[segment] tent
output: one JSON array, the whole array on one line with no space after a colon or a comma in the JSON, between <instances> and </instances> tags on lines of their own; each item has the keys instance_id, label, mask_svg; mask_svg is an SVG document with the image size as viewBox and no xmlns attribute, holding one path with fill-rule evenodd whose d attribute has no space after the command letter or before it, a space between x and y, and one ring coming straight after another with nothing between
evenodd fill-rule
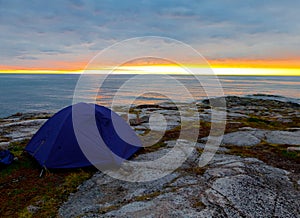
<instances>
[{"instance_id":1,"label":"tent","mask_svg":"<svg viewBox=\"0 0 300 218\"><path fill-rule=\"evenodd\" d=\"M0 150L0 166L2 165L4 166L9 165L13 162L14 158L14 155L8 150Z\"/></svg>"},{"instance_id":2,"label":"tent","mask_svg":"<svg viewBox=\"0 0 300 218\"><path fill-rule=\"evenodd\" d=\"M119 166L123 160L129 158L141 148L141 142L135 133L127 123L117 114L106 107L93 104L81 103L66 107L51 117L37 132L32 138L26 147L25 150L37 160L41 166L49 169L64 168L75 168L89 166L93 165L97 167L110 167Z\"/></svg>"}]
</instances>

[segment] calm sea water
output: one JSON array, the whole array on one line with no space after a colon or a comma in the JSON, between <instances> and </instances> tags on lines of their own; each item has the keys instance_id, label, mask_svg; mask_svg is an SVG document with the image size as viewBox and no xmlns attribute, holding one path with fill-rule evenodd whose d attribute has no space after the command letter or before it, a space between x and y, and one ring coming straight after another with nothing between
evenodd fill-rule
<instances>
[{"instance_id":1,"label":"calm sea water","mask_svg":"<svg viewBox=\"0 0 300 218\"><path fill-rule=\"evenodd\" d=\"M72 104L74 91L80 75L0 75L0 117L4 117L19 112L28 112L41 111L54 112L68 105ZM140 78L124 86L125 82L133 78L135 75L110 75L99 89L99 84L97 84L96 76L91 75L89 79L85 81L84 88L82 90L81 101L92 102L95 95L98 103L109 107L114 96L121 96L117 103L122 105L131 103L131 100L137 97L135 104L148 103L155 103L168 100L165 95L172 94L172 101L183 100L187 97L183 93L183 88L176 83L167 85L164 76L160 75L156 75L148 76L144 79ZM283 96L284 97L271 97L278 99L288 101L292 101L300 103L300 77L275 77L233 76L218 77L223 89L225 95L235 95L242 96L256 94L258 93L263 94ZM198 80L191 76L182 75L180 76L172 76L173 79L180 82L197 101L207 97ZM212 88L216 85L211 82L211 77L201 77L200 80L207 84ZM134 90L138 88L146 88L151 91L144 94L138 97L138 93ZM121 89L119 93L116 92Z\"/></svg>"}]
</instances>

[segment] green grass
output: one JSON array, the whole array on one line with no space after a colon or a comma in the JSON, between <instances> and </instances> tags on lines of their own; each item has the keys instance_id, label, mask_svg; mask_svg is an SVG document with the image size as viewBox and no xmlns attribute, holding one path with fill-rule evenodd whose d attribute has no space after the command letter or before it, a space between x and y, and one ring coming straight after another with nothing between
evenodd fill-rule
<instances>
[{"instance_id":1,"label":"green grass","mask_svg":"<svg viewBox=\"0 0 300 218\"><path fill-rule=\"evenodd\" d=\"M289 147L289 145L280 145L268 143L264 141L261 142L261 143L255 146L244 147L236 146L228 146L229 150L230 149L227 153L240 156L243 157L252 157L257 158L261 160L270 165L291 171L298 172L300 173L300 154L299 152L295 152L287 151L287 147Z\"/></svg>"},{"instance_id":2,"label":"green grass","mask_svg":"<svg viewBox=\"0 0 300 218\"><path fill-rule=\"evenodd\" d=\"M156 197L160 195L161 194L163 193L160 191L157 191L147 194L135 197L132 201L134 202L135 201L147 201Z\"/></svg>"},{"instance_id":3,"label":"green grass","mask_svg":"<svg viewBox=\"0 0 300 218\"><path fill-rule=\"evenodd\" d=\"M3 168L0 173L1 177L5 177L10 175L15 172L19 170L21 170L25 168L32 168L37 167L37 166L34 160L30 157L24 153L24 148L28 141L29 140L22 140L24 141L14 142L10 143L9 148L8 148L11 152L17 159L18 160L14 160L12 164Z\"/></svg>"},{"instance_id":4,"label":"green grass","mask_svg":"<svg viewBox=\"0 0 300 218\"><path fill-rule=\"evenodd\" d=\"M20 157L22 154L24 150L25 145L30 141L27 139L24 140L15 142L11 142L9 145L8 149L13 153L15 157Z\"/></svg>"},{"instance_id":5,"label":"green grass","mask_svg":"<svg viewBox=\"0 0 300 218\"><path fill-rule=\"evenodd\" d=\"M296 159L300 159L300 152L296 152L292 151L282 150L282 155L289 158Z\"/></svg>"},{"instance_id":6,"label":"green grass","mask_svg":"<svg viewBox=\"0 0 300 218\"><path fill-rule=\"evenodd\" d=\"M256 116L252 116L248 118L238 119L235 121L240 122L241 122L243 126L245 126L255 128L270 130L285 130L289 128L295 128L300 127L300 118L295 117L291 119L291 122L281 122L274 119L272 119L268 120L263 117Z\"/></svg>"},{"instance_id":7,"label":"green grass","mask_svg":"<svg viewBox=\"0 0 300 218\"><path fill-rule=\"evenodd\" d=\"M68 199L69 194L76 191L78 186L83 182L89 178L90 178L92 173L81 170L77 172L73 172L66 176L63 183L58 186L54 187L50 184L48 187L48 192L44 193L43 195L39 195L35 197L34 201L37 202L45 202L42 204L37 206L41 207L40 208L38 212L35 216L44 217L54 217L57 215L57 211L62 202L63 202ZM19 214L26 213L27 213L27 208L26 208Z\"/></svg>"}]
</instances>

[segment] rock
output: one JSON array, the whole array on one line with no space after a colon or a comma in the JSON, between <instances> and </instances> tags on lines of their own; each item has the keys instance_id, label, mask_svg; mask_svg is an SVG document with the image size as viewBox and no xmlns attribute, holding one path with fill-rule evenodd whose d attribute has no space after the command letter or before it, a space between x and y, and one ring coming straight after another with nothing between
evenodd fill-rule
<instances>
[{"instance_id":1,"label":"rock","mask_svg":"<svg viewBox=\"0 0 300 218\"><path fill-rule=\"evenodd\" d=\"M222 144L228 145L241 146L253 146L261 142L260 132L256 131L237 131L239 132L234 132L225 134L223 137ZM207 141L207 139L209 138L205 137L200 140Z\"/></svg>"},{"instance_id":2,"label":"rock","mask_svg":"<svg viewBox=\"0 0 300 218\"><path fill-rule=\"evenodd\" d=\"M162 103L158 104L159 108L163 109L172 110L178 110L178 109L176 105L177 104L172 103L164 102L166 103Z\"/></svg>"},{"instance_id":3,"label":"rock","mask_svg":"<svg viewBox=\"0 0 300 218\"><path fill-rule=\"evenodd\" d=\"M10 142L19 141L31 138L35 133L46 121L46 119L35 119L31 120L20 120L12 122L10 122L0 125L0 132L2 137L8 138ZM29 117L29 116L30 115L26 116ZM21 115L24 116L26 115Z\"/></svg>"},{"instance_id":4,"label":"rock","mask_svg":"<svg viewBox=\"0 0 300 218\"><path fill-rule=\"evenodd\" d=\"M212 149L214 148L209 145L210 144L197 143L195 145L196 148L207 149L209 150L210 148ZM218 148L218 152L227 152L230 150L224 147L219 146Z\"/></svg>"},{"instance_id":5,"label":"rock","mask_svg":"<svg viewBox=\"0 0 300 218\"><path fill-rule=\"evenodd\" d=\"M289 147L288 146L287 151L295 151L293 152L298 151L299 152L300 151L300 147Z\"/></svg>"},{"instance_id":6,"label":"rock","mask_svg":"<svg viewBox=\"0 0 300 218\"><path fill-rule=\"evenodd\" d=\"M202 120L206 122L211 122L211 114L200 114L200 120Z\"/></svg>"},{"instance_id":7,"label":"rock","mask_svg":"<svg viewBox=\"0 0 300 218\"><path fill-rule=\"evenodd\" d=\"M239 131L226 134L223 137L222 143L226 145L243 146L253 146L258 144L262 141L260 140L265 140L269 143L274 144L300 145L300 131L278 131L262 130L250 128L244 128L242 129L247 131ZM205 137L200 140L202 140L206 141L208 137Z\"/></svg>"},{"instance_id":8,"label":"rock","mask_svg":"<svg viewBox=\"0 0 300 218\"><path fill-rule=\"evenodd\" d=\"M290 177L290 173L284 170L272 167L254 158L242 158L237 156L221 154L216 154L210 163L203 170L196 171L199 155L195 157L194 162L191 161L167 176L153 182L133 183L113 179L100 173L95 174L91 179L87 181L79 188L78 192L70 196L68 201L63 204L59 210L59 216L65 217L186 217L299 217L300 211L300 193L294 185ZM148 155L150 159L155 157L155 151L151 154L144 154L142 158L137 159L147 160ZM170 148L163 148L163 150L171 149L173 142L170 142Z\"/></svg>"},{"instance_id":9,"label":"rock","mask_svg":"<svg viewBox=\"0 0 300 218\"><path fill-rule=\"evenodd\" d=\"M297 145L300 145L300 131L288 132L290 131L268 131L266 135L266 139L268 143L279 144Z\"/></svg>"},{"instance_id":10,"label":"rock","mask_svg":"<svg viewBox=\"0 0 300 218\"><path fill-rule=\"evenodd\" d=\"M288 176L290 174L286 171L271 167L260 161L245 158L247 159L241 159L237 162L226 163L220 168L211 170L219 171L219 174L214 173L213 176L210 176L213 180L211 188L207 189L203 196L206 200L206 204L210 207L221 206L223 215L224 213L229 217L298 217L299 213L299 209L296 208L300 203L299 201L295 202L300 193L294 189L293 184ZM225 176L222 173L224 170L231 171L231 176L228 171L224 173L228 176ZM237 168L243 170L238 173ZM205 174L209 174L209 169ZM236 157L234 161L238 161ZM232 170L236 170L235 174Z\"/></svg>"},{"instance_id":11,"label":"rock","mask_svg":"<svg viewBox=\"0 0 300 218\"><path fill-rule=\"evenodd\" d=\"M28 212L33 214L37 212L40 208L38 206L30 205L27 207Z\"/></svg>"},{"instance_id":12,"label":"rock","mask_svg":"<svg viewBox=\"0 0 300 218\"><path fill-rule=\"evenodd\" d=\"M241 130L247 130L256 131L257 129L256 128L248 127L242 127L238 129Z\"/></svg>"},{"instance_id":13,"label":"rock","mask_svg":"<svg viewBox=\"0 0 300 218\"><path fill-rule=\"evenodd\" d=\"M236 118L247 118L250 116L243 114L239 113L235 113L231 112L232 113L227 113L228 118L229 117Z\"/></svg>"},{"instance_id":14,"label":"rock","mask_svg":"<svg viewBox=\"0 0 300 218\"><path fill-rule=\"evenodd\" d=\"M141 116L143 117L139 118L130 119L129 122L131 126L135 126L140 125L140 124L149 122L149 116Z\"/></svg>"},{"instance_id":15,"label":"rock","mask_svg":"<svg viewBox=\"0 0 300 218\"><path fill-rule=\"evenodd\" d=\"M277 121L284 123L288 123L293 122L291 119L285 118L278 118Z\"/></svg>"},{"instance_id":16,"label":"rock","mask_svg":"<svg viewBox=\"0 0 300 218\"><path fill-rule=\"evenodd\" d=\"M0 150L6 150L8 148L9 144L9 142L0 142Z\"/></svg>"},{"instance_id":17,"label":"rock","mask_svg":"<svg viewBox=\"0 0 300 218\"><path fill-rule=\"evenodd\" d=\"M162 103L159 105L146 105L148 104L143 105L139 105L135 108L140 109L145 109L145 108L149 109L151 108L152 110L159 109L177 110L178 110L177 106L175 104L169 103Z\"/></svg>"},{"instance_id":18,"label":"rock","mask_svg":"<svg viewBox=\"0 0 300 218\"><path fill-rule=\"evenodd\" d=\"M226 144L240 146L253 146L261 142L261 140L254 135L252 131L239 131L241 132L236 132L225 134L223 138L223 143Z\"/></svg>"}]
</instances>

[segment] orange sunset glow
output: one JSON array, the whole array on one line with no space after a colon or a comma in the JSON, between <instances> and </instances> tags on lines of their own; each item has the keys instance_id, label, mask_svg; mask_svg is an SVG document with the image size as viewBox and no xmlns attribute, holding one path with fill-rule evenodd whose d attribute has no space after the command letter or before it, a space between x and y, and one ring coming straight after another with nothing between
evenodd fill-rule
<instances>
[{"instance_id":1,"label":"orange sunset glow","mask_svg":"<svg viewBox=\"0 0 300 218\"><path fill-rule=\"evenodd\" d=\"M216 75L257 75L296 76L300 76L300 59L294 59L266 60L254 60L232 59L208 60L209 65L213 70ZM53 61L46 65L54 67L30 67L12 66L0 65L0 73L29 74L79 74L84 72L87 73L99 73L103 70L111 69L115 68L104 64L96 69L85 69L88 62L80 61L82 62L63 62L59 61L55 62ZM124 66L117 67L114 73L140 74L138 73L159 74L186 74L185 70L177 65L168 63L149 63L148 64L142 63L125 64ZM192 68L200 68L206 67L195 63L184 64L185 67Z\"/></svg>"}]
</instances>

